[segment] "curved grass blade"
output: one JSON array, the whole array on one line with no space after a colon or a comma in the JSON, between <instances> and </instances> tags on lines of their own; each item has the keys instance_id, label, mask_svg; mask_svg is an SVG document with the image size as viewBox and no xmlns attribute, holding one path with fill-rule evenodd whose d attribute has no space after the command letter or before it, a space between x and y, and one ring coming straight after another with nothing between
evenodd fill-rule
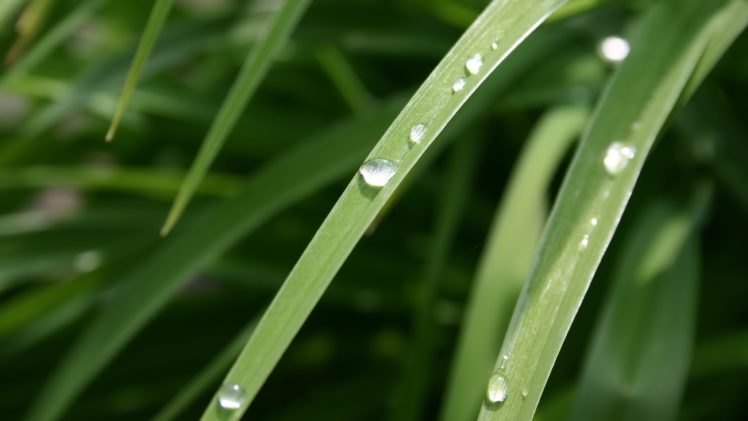
<instances>
[{"instance_id":1,"label":"curved grass blade","mask_svg":"<svg viewBox=\"0 0 748 421\"><path fill-rule=\"evenodd\" d=\"M238 384L246 390L246 404L228 414L224 414L215 404L209 405L203 415L204 420L225 419L239 419L243 414L355 245L403 179L461 106L498 64L554 10L564 2L557 0L509 0L492 2L449 52L416 93L369 155L369 159L386 159L397 162L397 169L383 188L379 189L368 186L358 175L353 178L293 269L261 320L242 353L225 380L226 384ZM416 145L409 145L408 141L412 127L424 123L425 131ZM460 78L467 79L464 88L453 94L452 86ZM495 41L496 49L490 48Z\"/></svg>"},{"instance_id":2,"label":"curved grass blade","mask_svg":"<svg viewBox=\"0 0 748 421\"><path fill-rule=\"evenodd\" d=\"M496 380L505 382L508 393L502 405L484 402L479 420L528 420L532 418L549 375L564 339L594 273L619 221L642 166L652 144L682 92L709 41L714 16L725 2L702 2L698 0L667 0L653 6L646 15L632 44L631 54L618 69L576 154L548 223L542 244L516 307L496 367ZM622 168L610 160L620 156L616 141L633 149L624 150L627 164Z\"/></svg>"},{"instance_id":3,"label":"curved grass blade","mask_svg":"<svg viewBox=\"0 0 748 421\"><path fill-rule=\"evenodd\" d=\"M239 75L215 118L192 166L178 193L161 232L163 236L168 234L183 212L195 191L207 172L210 165L215 158L260 82L264 77L281 48L285 45L293 29L311 0L285 0L278 10L274 11L269 23L267 32L252 49L243 65Z\"/></svg>"},{"instance_id":4,"label":"curved grass blade","mask_svg":"<svg viewBox=\"0 0 748 421\"><path fill-rule=\"evenodd\" d=\"M449 168L443 175L444 192L437 200L436 226L428 259L416 297L412 327L412 342L405 357L400 382L393 389L395 403L389 419L394 420L413 420L422 419L424 405L430 389L434 360L433 355L439 328L434 325L435 304L440 294L440 283L454 238L464 213L465 205L469 196L471 183L477 164L479 150L476 140L470 139L454 146L458 149L452 155Z\"/></svg>"},{"instance_id":5,"label":"curved grass blade","mask_svg":"<svg viewBox=\"0 0 748 421\"><path fill-rule=\"evenodd\" d=\"M310 193L341 177L351 169L371 145L366 140L369 133L384 129L403 102L396 100L378 110L303 144L258 172L235 198L215 209L211 209L201 215L192 228L165 240L157 252L130 272L124 275L117 300L113 300L84 332L53 374L32 407L28 420L46 420L58 418L94 377L134 335L189 279L242 237L276 213ZM295 175L301 170L306 176L301 180Z\"/></svg>"},{"instance_id":6,"label":"curved grass blade","mask_svg":"<svg viewBox=\"0 0 748 421\"><path fill-rule=\"evenodd\" d=\"M63 19L48 31L24 55L15 62L11 68L0 77L0 89L4 88L11 84L20 76L26 73L42 62L46 58L66 39L101 7L111 0L87 0L82 2L73 10L67 13Z\"/></svg>"},{"instance_id":7,"label":"curved grass blade","mask_svg":"<svg viewBox=\"0 0 748 421\"><path fill-rule=\"evenodd\" d=\"M111 141L115 134L130 98L137 85L144 66L154 46L172 7L173 0L156 0L153 7L141 39L136 52L111 124L106 136L106 141Z\"/></svg>"},{"instance_id":8,"label":"curved grass blade","mask_svg":"<svg viewBox=\"0 0 748 421\"><path fill-rule=\"evenodd\" d=\"M240 352L244 344L255 327L256 321L252 321L249 325L240 332L211 362L170 401L158 414L153 417L153 421L169 421L174 420L191 404L212 386L225 372L230 366L232 362Z\"/></svg>"},{"instance_id":9,"label":"curved grass blade","mask_svg":"<svg viewBox=\"0 0 748 421\"><path fill-rule=\"evenodd\" d=\"M694 196L691 205L685 208L667 200L661 200L652 204L637 222L626 242L601 316L593 334L579 386L573 420L603 419L632 420L675 420L687 377L695 327L699 271L696 232L701 222L709 197L708 188L699 188Z\"/></svg>"},{"instance_id":10,"label":"curved grass blade","mask_svg":"<svg viewBox=\"0 0 748 421\"><path fill-rule=\"evenodd\" d=\"M478 413L485 383L489 377L495 357L523 282L529 271L533 256L540 238L547 213L547 193L552 178L564 155L575 139L579 136L588 117L588 111L582 107L566 106L553 109L544 116L529 139L513 172L489 235L471 291L451 371L443 409L440 418L446 421L473 420Z\"/></svg>"}]
</instances>

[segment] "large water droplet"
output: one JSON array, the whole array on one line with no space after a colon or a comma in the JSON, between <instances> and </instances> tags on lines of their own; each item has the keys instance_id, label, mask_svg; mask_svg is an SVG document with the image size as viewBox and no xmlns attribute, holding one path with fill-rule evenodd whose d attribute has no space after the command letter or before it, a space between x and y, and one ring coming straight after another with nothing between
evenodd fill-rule
<instances>
[{"instance_id":1,"label":"large water droplet","mask_svg":"<svg viewBox=\"0 0 748 421\"><path fill-rule=\"evenodd\" d=\"M371 159L367 161L360 167L359 172L366 184L373 187L382 187L386 185L391 178L395 175L397 168L397 163L391 160L385 159Z\"/></svg>"},{"instance_id":2,"label":"large water droplet","mask_svg":"<svg viewBox=\"0 0 748 421\"><path fill-rule=\"evenodd\" d=\"M483 58L480 54L477 53L468 58L465 65L466 70L472 75L478 74L480 70L484 63Z\"/></svg>"},{"instance_id":3,"label":"large water droplet","mask_svg":"<svg viewBox=\"0 0 748 421\"><path fill-rule=\"evenodd\" d=\"M619 142L614 142L609 147L606 152L603 162L606 171L611 175L616 175L623 171L628 164L628 163L635 155L636 149Z\"/></svg>"},{"instance_id":4,"label":"large water droplet","mask_svg":"<svg viewBox=\"0 0 748 421\"><path fill-rule=\"evenodd\" d=\"M492 376L489 381L487 388L486 397L489 402L493 404L501 403L505 401L507 397L508 393L508 387L509 387L507 379L502 375L497 373Z\"/></svg>"},{"instance_id":5,"label":"large water droplet","mask_svg":"<svg viewBox=\"0 0 748 421\"><path fill-rule=\"evenodd\" d=\"M615 64L620 62L626 58L630 51L630 47L629 43L626 39L616 36L611 36L602 40L599 46L599 54L604 61Z\"/></svg>"},{"instance_id":6,"label":"large water droplet","mask_svg":"<svg viewBox=\"0 0 748 421\"><path fill-rule=\"evenodd\" d=\"M452 88L452 92L455 93L462 91L464 89L466 82L464 78L459 78L453 83Z\"/></svg>"},{"instance_id":7,"label":"large water droplet","mask_svg":"<svg viewBox=\"0 0 748 421\"><path fill-rule=\"evenodd\" d=\"M224 384L219 391L217 397L218 404L222 409L229 410L238 410L246 401L246 391L240 385L234 384Z\"/></svg>"},{"instance_id":8,"label":"large water droplet","mask_svg":"<svg viewBox=\"0 0 748 421\"><path fill-rule=\"evenodd\" d=\"M421 140L425 133L426 133L427 127L425 124L417 124L411 128L409 139L411 143L416 144L420 143Z\"/></svg>"}]
</instances>

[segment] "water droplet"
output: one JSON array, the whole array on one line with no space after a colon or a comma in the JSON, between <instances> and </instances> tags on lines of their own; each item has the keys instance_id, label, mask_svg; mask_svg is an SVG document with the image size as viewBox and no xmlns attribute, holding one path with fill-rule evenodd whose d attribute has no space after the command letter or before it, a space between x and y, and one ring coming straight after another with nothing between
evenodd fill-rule
<instances>
[{"instance_id":1,"label":"water droplet","mask_svg":"<svg viewBox=\"0 0 748 421\"><path fill-rule=\"evenodd\" d=\"M477 53L468 58L466 62L465 67L469 74L474 75L478 73L483 65L484 61L481 55Z\"/></svg>"},{"instance_id":2,"label":"water droplet","mask_svg":"<svg viewBox=\"0 0 748 421\"><path fill-rule=\"evenodd\" d=\"M527 388L523 388L521 392L521 395L523 399L527 398L529 392Z\"/></svg>"},{"instance_id":3,"label":"water droplet","mask_svg":"<svg viewBox=\"0 0 748 421\"><path fill-rule=\"evenodd\" d=\"M508 393L508 382L506 378L502 375L497 373L492 376L489 381L486 394L486 397L489 402L493 404L501 403L505 401L507 397Z\"/></svg>"},{"instance_id":4,"label":"water droplet","mask_svg":"<svg viewBox=\"0 0 748 421\"><path fill-rule=\"evenodd\" d=\"M238 410L246 401L246 392L242 386L235 384L224 384L218 392L217 399L218 404L222 409L229 410Z\"/></svg>"},{"instance_id":5,"label":"water droplet","mask_svg":"<svg viewBox=\"0 0 748 421\"><path fill-rule=\"evenodd\" d=\"M501 356L499 364L499 368L500 370L504 370L506 369L509 358L509 356L505 354Z\"/></svg>"},{"instance_id":6,"label":"water droplet","mask_svg":"<svg viewBox=\"0 0 748 421\"><path fill-rule=\"evenodd\" d=\"M628 164L628 163L635 155L636 150L633 147L625 145L619 142L614 142L609 147L606 152L603 162L606 170L610 175L616 175L623 171Z\"/></svg>"},{"instance_id":7,"label":"water droplet","mask_svg":"<svg viewBox=\"0 0 748 421\"><path fill-rule=\"evenodd\" d=\"M590 220L590 224L593 226L597 226L598 222L599 222L597 218L593 218Z\"/></svg>"},{"instance_id":8,"label":"water droplet","mask_svg":"<svg viewBox=\"0 0 748 421\"><path fill-rule=\"evenodd\" d=\"M584 235L581 240L579 246L579 250L584 250L588 247L589 243L589 235Z\"/></svg>"},{"instance_id":9,"label":"water droplet","mask_svg":"<svg viewBox=\"0 0 748 421\"><path fill-rule=\"evenodd\" d=\"M602 40L598 48L600 56L605 61L614 64L621 62L627 57L630 51L630 47L629 43L626 39L616 36L611 36Z\"/></svg>"},{"instance_id":10,"label":"water droplet","mask_svg":"<svg viewBox=\"0 0 748 421\"><path fill-rule=\"evenodd\" d=\"M495 50L498 49L499 45L499 44L498 40L494 40L491 44L491 50Z\"/></svg>"},{"instance_id":11,"label":"water droplet","mask_svg":"<svg viewBox=\"0 0 748 421\"><path fill-rule=\"evenodd\" d=\"M391 160L385 159L371 159L367 161L360 167L359 172L366 184L373 187L382 187L386 185L389 180L393 177L397 169L397 163Z\"/></svg>"},{"instance_id":12,"label":"water droplet","mask_svg":"<svg viewBox=\"0 0 748 421\"><path fill-rule=\"evenodd\" d=\"M425 124L417 124L411 128L409 139L412 144L419 144L423 136L426 132L427 128Z\"/></svg>"},{"instance_id":13,"label":"water droplet","mask_svg":"<svg viewBox=\"0 0 748 421\"><path fill-rule=\"evenodd\" d=\"M455 93L462 91L464 89L466 82L464 78L459 78L453 83L452 88L452 92Z\"/></svg>"}]
</instances>

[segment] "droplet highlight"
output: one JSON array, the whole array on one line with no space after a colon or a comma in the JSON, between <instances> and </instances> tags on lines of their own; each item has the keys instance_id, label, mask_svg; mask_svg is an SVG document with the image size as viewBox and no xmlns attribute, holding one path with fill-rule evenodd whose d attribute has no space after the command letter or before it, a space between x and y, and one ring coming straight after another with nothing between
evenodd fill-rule
<instances>
[{"instance_id":1,"label":"droplet highlight","mask_svg":"<svg viewBox=\"0 0 748 421\"><path fill-rule=\"evenodd\" d=\"M503 403L507 398L509 385L507 379L503 375L499 374L494 374L490 379L487 387L486 398L490 403L494 404Z\"/></svg>"},{"instance_id":2,"label":"droplet highlight","mask_svg":"<svg viewBox=\"0 0 748 421\"><path fill-rule=\"evenodd\" d=\"M370 159L363 164L359 169L359 173L366 184L372 187L384 187L395 174L397 169L397 163L391 160L385 159Z\"/></svg>"},{"instance_id":3,"label":"droplet highlight","mask_svg":"<svg viewBox=\"0 0 748 421\"><path fill-rule=\"evenodd\" d=\"M593 218L590 220L590 224L593 226L597 226L598 222L599 222L597 218Z\"/></svg>"},{"instance_id":4,"label":"droplet highlight","mask_svg":"<svg viewBox=\"0 0 748 421\"><path fill-rule=\"evenodd\" d=\"M219 407L225 410L236 410L242 407L246 401L246 392L243 387L237 384L226 384L221 387L217 396L217 400Z\"/></svg>"},{"instance_id":5,"label":"droplet highlight","mask_svg":"<svg viewBox=\"0 0 748 421\"><path fill-rule=\"evenodd\" d=\"M409 139L412 144L418 144L421 140L426 132L427 128L425 124L417 124L411 128Z\"/></svg>"},{"instance_id":6,"label":"droplet highlight","mask_svg":"<svg viewBox=\"0 0 748 421\"><path fill-rule=\"evenodd\" d=\"M618 36L609 36L601 41L598 50L601 59L612 64L616 64L624 60L628 55L630 51L630 46L627 40Z\"/></svg>"},{"instance_id":7,"label":"droplet highlight","mask_svg":"<svg viewBox=\"0 0 748 421\"><path fill-rule=\"evenodd\" d=\"M452 92L455 93L462 91L464 89L466 82L464 78L459 78L453 83L452 88Z\"/></svg>"},{"instance_id":8,"label":"droplet highlight","mask_svg":"<svg viewBox=\"0 0 748 421\"><path fill-rule=\"evenodd\" d=\"M614 176L620 173L625 169L629 162L635 155L636 149L619 142L613 142L606 151L603 163L607 173Z\"/></svg>"},{"instance_id":9,"label":"droplet highlight","mask_svg":"<svg viewBox=\"0 0 748 421\"><path fill-rule=\"evenodd\" d=\"M480 54L477 53L468 58L466 62L465 67L468 73L472 75L475 75L479 73L484 63L483 58Z\"/></svg>"},{"instance_id":10,"label":"droplet highlight","mask_svg":"<svg viewBox=\"0 0 748 421\"><path fill-rule=\"evenodd\" d=\"M579 246L579 251L584 250L588 247L589 243L589 235L584 235L581 240Z\"/></svg>"}]
</instances>

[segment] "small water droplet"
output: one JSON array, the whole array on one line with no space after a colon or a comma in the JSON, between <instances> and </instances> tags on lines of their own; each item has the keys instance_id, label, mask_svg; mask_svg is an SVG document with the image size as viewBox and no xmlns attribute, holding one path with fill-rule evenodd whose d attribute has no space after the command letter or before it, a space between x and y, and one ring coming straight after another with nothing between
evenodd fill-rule
<instances>
[{"instance_id":1,"label":"small water droplet","mask_svg":"<svg viewBox=\"0 0 748 421\"><path fill-rule=\"evenodd\" d=\"M529 392L527 388L523 388L521 392L521 395L523 399L527 398Z\"/></svg>"},{"instance_id":2,"label":"small water droplet","mask_svg":"<svg viewBox=\"0 0 748 421\"><path fill-rule=\"evenodd\" d=\"M395 175L397 168L397 163L391 160L385 159L371 159L367 161L360 167L359 172L366 184L373 187L382 187L386 185L391 178Z\"/></svg>"},{"instance_id":3,"label":"small water droplet","mask_svg":"<svg viewBox=\"0 0 748 421\"><path fill-rule=\"evenodd\" d=\"M500 370L504 370L506 369L509 358L509 356L505 354L501 356L499 364L499 368Z\"/></svg>"},{"instance_id":4,"label":"small water droplet","mask_svg":"<svg viewBox=\"0 0 748 421\"><path fill-rule=\"evenodd\" d=\"M419 144L427 129L427 127L425 124L417 124L411 128L409 139L412 144Z\"/></svg>"},{"instance_id":5,"label":"small water droplet","mask_svg":"<svg viewBox=\"0 0 748 421\"><path fill-rule=\"evenodd\" d=\"M606 171L611 175L616 175L623 171L628 164L628 163L635 155L636 149L619 142L614 142L609 147L606 152L603 162Z\"/></svg>"},{"instance_id":6,"label":"small water droplet","mask_svg":"<svg viewBox=\"0 0 748 421\"><path fill-rule=\"evenodd\" d=\"M469 74L473 75L478 74L480 70L484 63L483 58L480 54L477 53L468 58L466 62L465 67Z\"/></svg>"},{"instance_id":7,"label":"small water droplet","mask_svg":"<svg viewBox=\"0 0 748 421\"><path fill-rule=\"evenodd\" d=\"M229 410L238 410L246 401L246 391L240 385L234 384L224 384L218 392L217 399L218 404L222 409Z\"/></svg>"},{"instance_id":8,"label":"small water droplet","mask_svg":"<svg viewBox=\"0 0 748 421\"><path fill-rule=\"evenodd\" d=\"M452 92L455 93L462 91L464 89L466 82L464 78L459 78L453 83L452 88Z\"/></svg>"},{"instance_id":9,"label":"small water droplet","mask_svg":"<svg viewBox=\"0 0 748 421\"><path fill-rule=\"evenodd\" d=\"M588 247L589 243L589 235L584 235L582 238L581 242L580 240L579 248L580 250L584 250Z\"/></svg>"},{"instance_id":10,"label":"small water droplet","mask_svg":"<svg viewBox=\"0 0 748 421\"><path fill-rule=\"evenodd\" d=\"M626 39L616 36L611 36L602 40L598 48L600 56L606 62L614 64L621 62L627 57L630 51L630 47L629 43Z\"/></svg>"},{"instance_id":11,"label":"small water droplet","mask_svg":"<svg viewBox=\"0 0 748 421\"><path fill-rule=\"evenodd\" d=\"M597 226L598 222L598 219L597 218L593 218L590 220L590 224L593 226Z\"/></svg>"},{"instance_id":12,"label":"small water droplet","mask_svg":"<svg viewBox=\"0 0 748 421\"><path fill-rule=\"evenodd\" d=\"M506 378L502 375L497 373L492 376L489 381L486 394L486 397L489 402L493 404L501 403L505 401L507 397L508 393L508 382Z\"/></svg>"},{"instance_id":13,"label":"small water droplet","mask_svg":"<svg viewBox=\"0 0 748 421\"><path fill-rule=\"evenodd\" d=\"M494 40L491 44L491 50L495 50L498 49L499 45L499 44L498 40Z\"/></svg>"}]
</instances>

